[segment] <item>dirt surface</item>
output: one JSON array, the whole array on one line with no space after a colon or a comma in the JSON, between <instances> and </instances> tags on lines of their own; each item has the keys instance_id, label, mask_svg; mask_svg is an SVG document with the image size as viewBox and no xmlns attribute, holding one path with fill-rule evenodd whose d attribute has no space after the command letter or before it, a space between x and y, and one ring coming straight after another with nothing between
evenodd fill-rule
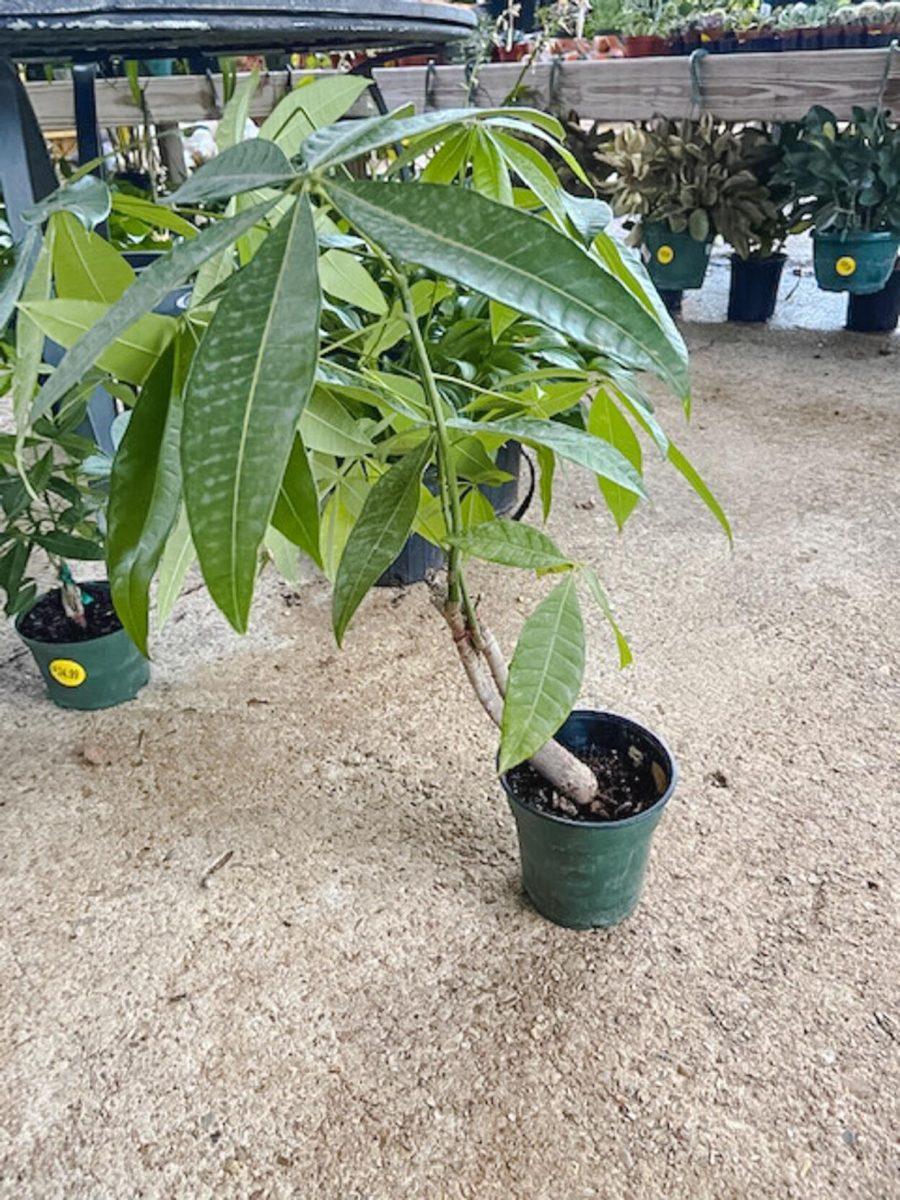
<instances>
[{"instance_id":1,"label":"dirt surface","mask_svg":"<svg viewBox=\"0 0 900 1200\"><path fill-rule=\"evenodd\" d=\"M20 629L22 635L34 641L58 644L79 642L104 636L122 629L121 623L112 604L109 587L105 585L93 586L85 583L81 589L84 604L85 626L81 626L67 615L63 606L61 588L44 594L20 620Z\"/></svg>"},{"instance_id":2,"label":"dirt surface","mask_svg":"<svg viewBox=\"0 0 900 1200\"><path fill-rule=\"evenodd\" d=\"M494 743L420 590L367 600L341 654L330 642L327 590L311 583L294 599L278 581L265 582L248 639L232 637L198 589L185 597L157 649L156 682L122 710L65 714L44 702L36 670L9 630L0 637L0 898L3 904L0 1147L2 1197L295 1197L319 1200L702 1200L897 1197L898 955L892 896L897 857L898 450L898 339L692 326L697 415L679 441L720 492L737 529L734 552L677 476L655 464L648 473L654 498L617 538L585 475L561 482L552 531L573 554L596 563L632 641L637 663L620 675L600 615L588 612L592 651L581 702L635 716L663 734L679 759L681 784L658 831L645 898L633 919L613 931L571 932L543 922L520 896L513 823L492 773ZM549 582L484 569L485 606L505 645Z\"/></svg>"}]
</instances>

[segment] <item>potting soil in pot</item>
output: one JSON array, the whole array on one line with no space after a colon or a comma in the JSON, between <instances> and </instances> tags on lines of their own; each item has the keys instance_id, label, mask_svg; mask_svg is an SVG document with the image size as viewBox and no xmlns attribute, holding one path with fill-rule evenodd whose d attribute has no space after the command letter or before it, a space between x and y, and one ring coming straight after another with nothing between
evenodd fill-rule
<instances>
[{"instance_id":1,"label":"potting soil in pot","mask_svg":"<svg viewBox=\"0 0 900 1200\"><path fill-rule=\"evenodd\" d=\"M592 770L600 786L599 794L589 807L580 808L562 794L527 762L508 771L507 780L511 792L517 800L540 813L561 815L588 823L623 820L645 811L655 804L666 789L667 781L661 768L636 747L632 747L632 753L624 754L616 748L578 755Z\"/></svg>"},{"instance_id":2,"label":"potting soil in pot","mask_svg":"<svg viewBox=\"0 0 900 1200\"><path fill-rule=\"evenodd\" d=\"M60 589L49 592L40 598L18 623L19 632L24 637L34 641L48 643L68 643L88 641L116 632L122 628L112 603L108 586L99 584L82 584L81 591L91 597L91 602L85 604L86 627L82 627L68 617L63 608Z\"/></svg>"}]
</instances>

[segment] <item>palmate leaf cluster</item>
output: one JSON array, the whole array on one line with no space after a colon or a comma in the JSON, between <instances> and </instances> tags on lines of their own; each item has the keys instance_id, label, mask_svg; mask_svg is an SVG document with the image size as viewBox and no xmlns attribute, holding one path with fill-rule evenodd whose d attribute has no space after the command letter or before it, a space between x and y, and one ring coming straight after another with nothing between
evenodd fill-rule
<instances>
[{"instance_id":1,"label":"palmate leaf cluster","mask_svg":"<svg viewBox=\"0 0 900 1200\"><path fill-rule=\"evenodd\" d=\"M253 79L236 91L220 131L220 153L172 196L172 205L207 206L212 219L135 277L109 246L99 247L82 196L64 188L31 219L50 250L56 287L37 292L20 279L16 333L35 328L70 349L57 368L43 380L35 376L18 436L28 435L99 373L132 410L112 467L106 537L108 571L118 614L140 647L148 645L151 582L158 579L158 607L167 612L195 558L214 601L237 631L246 629L260 563L271 557L288 573L299 547L333 580L333 625L340 642L363 598L415 530L448 554L450 592L463 594L467 558L566 576L526 623L512 666L502 731L502 762L506 767L534 752L558 728L577 696L584 656L577 580L613 621L596 574L561 551L541 529L497 520L479 487L502 480L495 453L510 438L529 446L537 459L543 515L551 510L555 472L570 464L591 471L619 528L645 495L644 449L668 459L726 528L728 523L708 488L663 430L639 379L643 372L656 377L688 406L690 390L685 347L636 258L605 231L610 209L596 198L568 195L538 145L553 151L586 183L554 117L527 109L463 110L338 122L366 82L347 76L304 84L283 101L251 142L236 141ZM193 280L192 307L178 319L152 313L168 292ZM538 663L545 687L523 688ZM613 622L623 660L628 648Z\"/></svg>"}]
</instances>

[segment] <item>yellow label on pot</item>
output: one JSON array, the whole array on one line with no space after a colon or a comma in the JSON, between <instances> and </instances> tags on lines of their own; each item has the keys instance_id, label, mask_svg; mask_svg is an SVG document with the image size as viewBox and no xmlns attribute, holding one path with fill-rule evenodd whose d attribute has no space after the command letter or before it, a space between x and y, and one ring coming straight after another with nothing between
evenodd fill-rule
<instances>
[{"instance_id":1,"label":"yellow label on pot","mask_svg":"<svg viewBox=\"0 0 900 1200\"><path fill-rule=\"evenodd\" d=\"M839 276L846 277L852 275L855 271L857 266L856 261L852 256L842 256L836 261L835 268Z\"/></svg>"},{"instance_id":2,"label":"yellow label on pot","mask_svg":"<svg viewBox=\"0 0 900 1200\"><path fill-rule=\"evenodd\" d=\"M675 256L674 250L670 245L666 244L659 247L657 251L657 261L663 265L667 265L671 263Z\"/></svg>"},{"instance_id":3,"label":"yellow label on pot","mask_svg":"<svg viewBox=\"0 0 900 1200\"><path fill-rule=\"evenodd\" d=\"M80 686L87 677L87 672L82 665L72 660L64 659L53 659L49 665L49 671L54 680L63 686L72 688Z\"/></svg>"}]
</instances>

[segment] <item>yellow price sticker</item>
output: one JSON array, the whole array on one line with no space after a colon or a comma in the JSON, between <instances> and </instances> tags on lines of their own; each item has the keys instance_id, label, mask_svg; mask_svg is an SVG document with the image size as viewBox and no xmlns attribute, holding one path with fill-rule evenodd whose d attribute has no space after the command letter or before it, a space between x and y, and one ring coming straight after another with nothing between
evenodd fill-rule
<instances>
[{"instance_id":1,"label":"yellow price sticker","mask_svg":"<svg viewBox=\"0 0 900 1200\"><path fill-rule=\"evenodd\" d=\"M670 245L666 244L659 247L656 256L659 263L663 265L667 265L671 263L675 256L673 248Z\"/></svg>"},{"instance_id":2,"label":"yellow price sticker","mask_svg":"<svg viewBox=\"0 0 900 1200\"><path fill-rule=\"evenodd\" d=\"M838 274L843 277L847 277L851 275L855 272L857 265L856 260L850 256L842 256L836 261L835 268Z\"/></svg>"},{"instance_id":3,"label":"yellow price sticker","mask_svg":"<svg viewBox=\"0 0 900 1200\"><path fill-rule=\"evenodd\" d=\"M48 669L54 680L65 687L73 688L81 685L87 677L87 672L81 664L69 659L55 659L50 662Z\"/></svg>"}]
</instances>

